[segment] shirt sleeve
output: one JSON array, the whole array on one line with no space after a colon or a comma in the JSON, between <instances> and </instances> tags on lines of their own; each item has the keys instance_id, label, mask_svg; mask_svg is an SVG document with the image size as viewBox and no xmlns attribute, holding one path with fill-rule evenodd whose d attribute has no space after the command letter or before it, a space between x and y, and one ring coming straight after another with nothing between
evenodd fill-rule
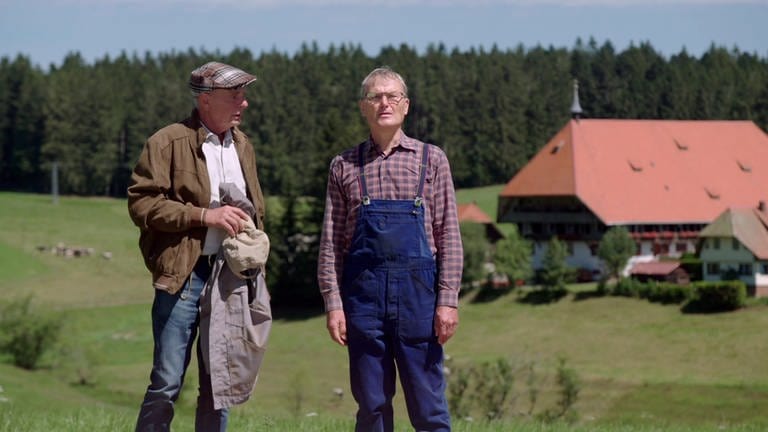
<instances>
[{"instance_id":1,"label":"shirt sleeve","mask_svg":"<svg viewBox=\"0 0 768 432\"><path fill-rule=\"evenodd\" d=\"M342 309L342 302L339 289L342 272L344 249L344 229L347 213L347 205L342 192L341 171L342 161L337 157L331 163L327 185L326 198L322 230L319 247L318 266L318 284L323 298L326 311Z\"/></svg>"},{"instance_id":2,"label":"shirt sleeve","mask_svg":"<svg viewBox=\"0 0 768 432\"><path fill-rule=\"evenodd\" d=\"M436 170L433 185L433 217L432 226L435 245L437 250L438 280L438 306L458 307L458 302L463 266L463 249L459 227L454 185L448 160L444 152L433 145L431 149L436 161Z\"/></svg>"}]
</instances>

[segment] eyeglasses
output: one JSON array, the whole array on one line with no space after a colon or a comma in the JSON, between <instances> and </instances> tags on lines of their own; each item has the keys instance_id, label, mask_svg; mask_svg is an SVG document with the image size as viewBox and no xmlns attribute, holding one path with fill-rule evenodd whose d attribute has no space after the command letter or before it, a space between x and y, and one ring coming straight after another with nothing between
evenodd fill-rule
<instances>
[{"instance_id":1,"label":"eyeglasses","mask_svg":"<svg viewBox=\"0 0 768 432\"><path fill-rule=\"evenodd\" d=\"M386 97L387 105L397 105L406 97L401 91L396 93L367 93L363 99L368 103L372 105L381 104Z\"/></svg>"},{"instance_id":2,"label":"eyeglasses","mask_svg":"<svg viewBox=\"0 0 768 432\"><path fill-rule=\"evenodd\" d=\"M214 90L224 90L218 93L219 100L224 101L231 102L238 105L242 104L247 97L245 88L233 89L215 88L207 93L210 95L214 94Z\"/></svg>"}]
</instances>

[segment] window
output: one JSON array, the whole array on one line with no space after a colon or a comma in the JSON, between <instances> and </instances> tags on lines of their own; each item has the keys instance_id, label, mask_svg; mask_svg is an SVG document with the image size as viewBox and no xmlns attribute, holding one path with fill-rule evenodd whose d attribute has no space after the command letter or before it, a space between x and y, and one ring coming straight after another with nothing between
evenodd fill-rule
<instances>
[{"instance_id":1,"label":"window","mask_svg":"<svg viewBox=\"0 0 768 432\"><path fill-rule=\"evenodd\" d=\"M653 244L653 251L654 255L665 255L669 253L669 244L667 243L657 243Z\"/></svg>"},{"instance_id":2,"label":"window","mask_svg":"<svg viewBox=\"0 0 768 432\"><path fill-rule=\"evenodd\" d=\"M679 252L683 253L687 252L687 243L683 242L677 242L675 246L677 252Z\"/></svg>"},{"instance_id":3,"label":"window","mask_svg":"<svg viewBox=\"0 0 768 432\"><path fill-rule=\"evenodd\" d=\"M740 242L735 238L733 238L732 241L732 246L733 250L739 250L740 246Z\"/></svg>"},{"instance_id":4,"label":"window","mask_svg":"<svg viewBox=\"0 0 768 432\"><path fill-rule=\"evenodd\" d=\"M720 239L718 238L714 238L713 241L713 248L719 250L720 248Z\"/></svg>"},{"instance_id":5,"label":"window","mask_svg":"<svg viewBox=\"0 0 768 432\"><path fill-rule=\"evenodd\" d=\"M740 160L737 160L737 163L739 167L743 172L747 172L747 173L751 172L751 166L747 163L744 162Z\"/></svg>"},{"instance_id":6,"label":"window","mask_svg":"<svg viewBox=\"0 0 768 432\"><path fill-rule=\"evenodd\" d=\"M564 140L560 140L551 150L551 154L555 154L565 145L565 141Z\"/></svg>"},{"instance_id":7,"label":"window","mask_svg":"<svg viewBox=\"0 0 768 432\"><path fill-rule=\"evenodd\" d=\"M641 172L643 169L642 164L640 163L636 160L629 160L627 161L632 171L637 172Z\"/></svg>"},{"instance_id":8,"label":"window","mask_svg":"<svg viewBox=\"0 0 768 432\"><path fill-rule=\"evenodd\" d=\"M752 269L752 264L746 263L747 264L742 263L744 264L739 264L739 274L742 275L751 275L753 274Z\"/></svg>"},{"instance_id":9,"label":"window","mask_svg":"<svg viewBox=\"0 0 768 432\"><path fill-rule=\"evenodd\" d=\"M709 188L705 188L705 190L707 194L711 199L715 200L719 200L720 198L720 194L716 190Z\"/></svg>"},{"instance_id":10,"label":"window","mask_svg":"<svg viewBox=\"0 0 768 432\"><path fill-rule=\"evenodd\" d=\"M707 263L706 267L706 271L708 275L719 275L720 273L720 268L718 263Z\"/></svg>"}]
</instances>

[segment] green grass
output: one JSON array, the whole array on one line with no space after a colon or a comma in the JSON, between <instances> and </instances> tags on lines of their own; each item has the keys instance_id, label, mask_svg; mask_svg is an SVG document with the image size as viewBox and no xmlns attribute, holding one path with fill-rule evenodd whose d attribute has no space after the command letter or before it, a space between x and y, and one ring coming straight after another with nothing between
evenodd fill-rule
<instances>
[{"instance_id":1,"label":"green grass","mask_svg":"<svg viewBox=\"0 0 768 432\"><path fill-rule=\"evenodd\" d=\"M0 244L0 273L10 281L27 279L45 273L47 269L46 265L37 257L27 252L8 246L4 244Z\"/></svg>"},{"instance_id":2,"label":"green grass","mask_svg":"<svg viewBox=\"0 0 768 432\"><path fill-rule=\"evenodd\" d=\"M127 216L126 201L102 198L61 198L58 204L53 204L49 196L0 192L0 255L12 255L14 260L0 266L3 275L0 287L6 296L33 294L39 301L62 307L81 305L125 304L152 301L152 288L138 250L138 230ZM59 244L71 247L93 248L95 255L79 258L66 258L52 254L49 250ZM24 275L22 283L12 283L8 278L18 280L19 274ZM112 259L108 260L101 257L104 252L112 253ZM39 252L38 247L46 248Z\"/></svg>"},{"instance_id":3,"label":"green grass","mask_svg":"<svg viewBox=\"0 0 768 432\"><path fill-rule=\"evenodd\" d=\"M765 430L768 425L768 349L762 329L768 328L768 306L759 302L740 312L708 315L684 315L674 306L664 306L627 298L594 298L576 301L572 295L554 304L536 306L518 302L514 291L488 303L473 302L474 292L462 297L460 329L446 347L453 369L505 357L514 364L533 362L542 380L542 394L537 410L552 406L557 395L552 392L555 365L560 356L578 373L583 386L575 408L581 418L576 426L541 425L517 416L500 425L457 420L456 431L590 431L605 432ZM61 348L44 359L43 368L29 372L0 361L0 431L131 430L148 378L152 346L150 323L151 286L137 247L137 231L128 218L124 200L72 198L64 196L56 206L46 196L0 193L0 291L6 299L33 293L37 302L60 310L67 318ZM251 401L232 410L232 430L314 431L351 430L355 407L348 391L346 351L329 340L323 316L289 317L278 310L261 375ZM197 368L193 361L174 425L174 431L192 431ZM38 251L36 246L60 243L93 247L97 253L91 257L65 258ZM524 383L516 383L517 400L508 412L527 412ZM400 430L409 430L400 390L395 401ZM100 251L112 251L113 260L101 259ZM342 399L333 395L335 387L345 390ZM84 373L89 385L76 383ZM584 291L593 286L572 287Z\"/></svg>"},{"instance_id":4,"label":"green grass","mask_svg":"<svg viewBox=\"0 0 768 432\"><path fill-rule=\"evenodd\" d=\"M78 432L85 430L94 430L116 432L128 432L133 430L134 417L130 413L98 408L79 408L66 413L51 414L25 409L5 412L0 406L0 432L35 432L39 431ZM723 431L740 432L760 432L765 430L763 425L755 425L751 426L722 424L715 426L699 426L695 427L666 424L655 426L641 426L626 424L576 426L564 424L544 424L528 422L504 423L490 423L456 420L453 425L454 432L719 432ZM316 416L290 419L261 415L249 417L230 416L229 430L239 431L302 432L336 432L354 429L353 420ZM192 432L194 428L191 422L181 422L176 420L173 430L177 432ZM412 430L404 422L397 422L396 431L401 432Z\"/></svg>"}]
</instances>

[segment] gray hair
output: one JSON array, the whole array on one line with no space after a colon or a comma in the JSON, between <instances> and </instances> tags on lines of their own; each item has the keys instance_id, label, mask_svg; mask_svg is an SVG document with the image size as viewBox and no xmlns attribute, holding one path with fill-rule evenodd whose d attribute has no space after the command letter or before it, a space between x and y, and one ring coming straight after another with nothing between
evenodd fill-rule
<instances>
[{"instance_id":1,"label":"gray hair","mask_svg":"<svg viewBox=\"0 0 768 432\"><path fill-rule=\"evenodd\" d=\"M361 85L360 94L361 99L365 98L370 83L376 78L381 77L398 81L401 85L406 98L408 94L408 89L403 77L388 66L382 66L371 71L363 80Z\"/></svg>"}]
</instances>

